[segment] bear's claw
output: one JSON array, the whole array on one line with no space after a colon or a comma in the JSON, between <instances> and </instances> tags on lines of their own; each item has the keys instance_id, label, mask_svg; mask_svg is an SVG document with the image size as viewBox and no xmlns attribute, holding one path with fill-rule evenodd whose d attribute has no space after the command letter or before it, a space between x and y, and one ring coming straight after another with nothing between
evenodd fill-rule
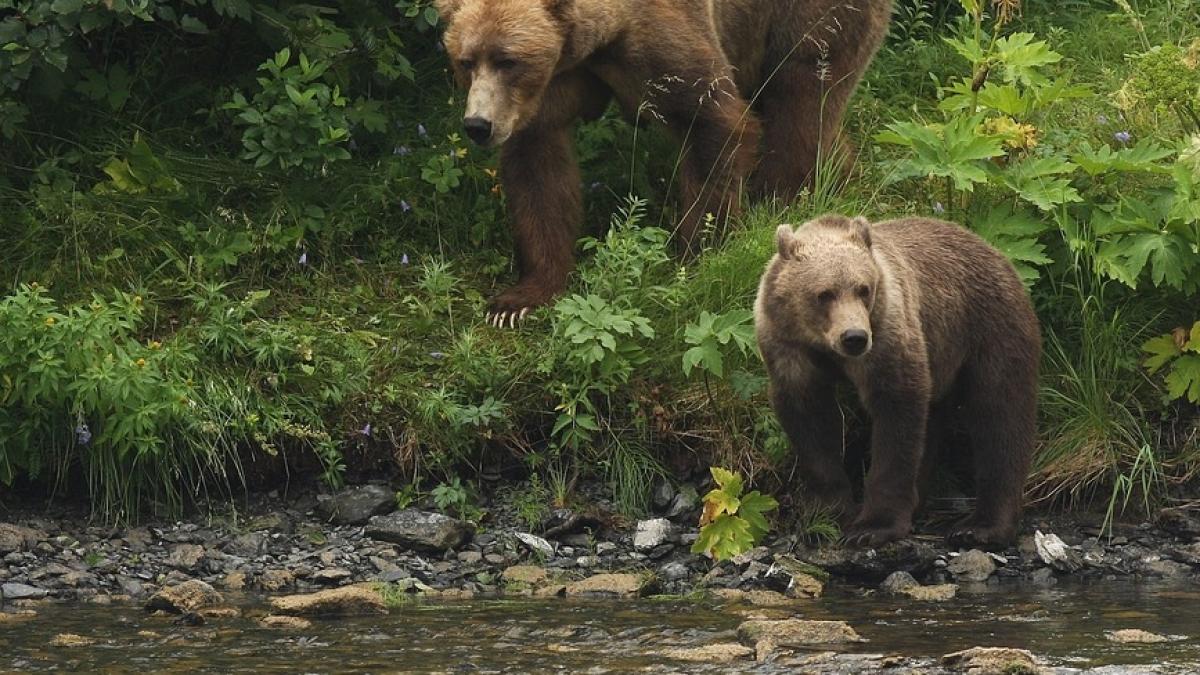
<instances>
[{"instance_id":1,"label":"bear's claw","mask_svg":"<svg viewBox=\"0 0 1200 675\"><path fill-rule=\"evenodd\" d=\"M507 327L511 329L516 327L517 323L523 321L533 307L525 307L518 310L511 310L489 311L486 315L486 322L496 328L502 328Z\"/></svg>"}]
</instances>

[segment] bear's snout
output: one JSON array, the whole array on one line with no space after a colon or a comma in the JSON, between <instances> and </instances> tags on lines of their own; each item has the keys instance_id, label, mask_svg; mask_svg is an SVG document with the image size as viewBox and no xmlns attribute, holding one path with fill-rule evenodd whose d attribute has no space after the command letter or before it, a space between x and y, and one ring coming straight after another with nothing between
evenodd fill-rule
<instances>
[{"instance_id":1,"label":"bear's snout","mask_svg":"<svg viewBox=\"0 0 1200 675\"><path fill-rule=\"evenodd\" d=\"M493 130L493 125L491 121L482 117L473 116L471 117L466 117L463 122L466 135L476 144L485 147L491 138Z\"/></svg>"},{"instance_id":2,"label":"bear's snout","mask_svg":"<svg viewBox=\"0 0 1200 675\"><path fill-rule=\"evenodd\" d=\"M869 334L864 329L846 329L841 335L840 340L841 347L845 354L849 356L859 356L863 354L868 350L870 339Z\"/></svg>"}]
</instances>

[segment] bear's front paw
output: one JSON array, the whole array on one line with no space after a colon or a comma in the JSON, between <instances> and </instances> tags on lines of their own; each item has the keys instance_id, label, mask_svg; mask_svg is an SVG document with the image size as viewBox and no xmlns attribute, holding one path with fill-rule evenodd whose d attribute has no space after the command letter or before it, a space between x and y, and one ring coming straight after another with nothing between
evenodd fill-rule
<instances>
[{"instance_id":1,"label":"bear's front paw","mask_svg":"<svg viewBox=\"0 0 1200 675\"><path fill-rule=\"evenodd\" d=\"M970 549L975 548L987 551L1000 551L1005 550L1014 538L1016 533L1010 528L983 525L967 522L954 529L947 537L948 544L952 547L960 549Z\"/></svg>"},{"instance_id":2,"label":"bear's front paw","mask_svg":"<svg viewBox=\"0 0 1200 675\"><path fill-rule=\"evenodd\" d=\"M487 323L498 328L508 327L513 328L533 310L548 303L555 293L530 285L518 285L500 294L490 302L486 316Z\"/></svg>"},{"instance_id":3,"label":"bear's front paw","mask_svg":"<svg viewBox=\"0 0 1200 675\"><path fill-rule=\"evenodd\" d=\"M909 528L894 524L880 525L876 524L870 525L860 523L851 526L846 532L842 539L842 543L847 546L853 547L874 548L890 542L904 538L909 532Z\"/></svg>"}]
</instances>

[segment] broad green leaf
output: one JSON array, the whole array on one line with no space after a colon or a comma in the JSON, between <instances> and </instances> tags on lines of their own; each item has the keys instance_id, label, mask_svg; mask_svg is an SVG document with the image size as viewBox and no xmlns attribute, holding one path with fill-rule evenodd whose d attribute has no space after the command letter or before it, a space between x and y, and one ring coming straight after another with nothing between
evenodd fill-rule
<instances>
[{"instance_id":1,"label":"broad green leaf","mask_svg":"<svg viewBox=\"0 0 1200 675\"><path fill-rule=\"evenodd\" d=\"M1056 157L1042 157L1023 160L999 172L1001 180L1021 197L1044 211L1050 211L1063 204L1084 201L1078 192L1063 175L1072 173L1077 166L1067 161Z\"/></svg>"},{"instance_id":2,"label":"broad green leaf","mask_svg":"<svg viewBox=\"0 0 1200 675\"><path fill-rule=\"evenodd\" d=\"M1173 399L1178 399L1186 396L1187 400L1192 403L1200 403L1200 355L1185 354L1176 360L1165 380L1168 388L1168 395Z\"/></svg>"},{"instance_id":3,"label":"broad green leaf","mask_svg":"<svg viewBox=\"0 0 1200 675\"><path fill-rule=\"evenodd\" d=\"M750 527L755 543L768 532L770 528L764 514L777 508L779 503L773 498L756 490L749 493L742 498L737 515L746 520Z\"/></svg>"},{"instance_id":4,"label":"broad green leaf","mask_svg":"<svg viewBox=\"0 0 1200 675\"><path fill-rule=\"evenodd\" d=\"M750 526L747 521L736 516L724 515L701 528L699 536L691 549L693 553L706 554L710 555L717 560L726 560L742 553L753 547L754 541Z\"/></svg>"},{"instance_id":5,"label":"broad green leaf","mask_svg":"<svg viewBox=\"0 0 1200 675\"><path fill-rule=\"evenodd\" d=\"M741 477L735 473L719 467L710 467L710 472L720 489L728 492L735 496L740 496L743 489L743 485Z\"/></svg>"},{"instance_id":6,"label":"broad green leaf","mask_svg":"<svg viewBox=\"0 0 1200 675\"><path fill-rule=\"evenodd\" d=\"M1177 344L1172 334L1166 334L1148 340L1141 348L1150 355L1143 362L1150 374L1154 374L1165 365L1183 353Z\"/></svg>"},{"instance_id":7,"label":"broad green leaf","mask_svg":"<svg viewBox=\"0 0 1200 675\"><path fill-rule=\"evenodd\" d=\"M1063 56L1051 50L1045 41L1034 41L1034 34L1021 32L998 38L993 46L994 58L1003 65L1004 79L1008 82L1018 82L1027 86L1042 84L1047 82L1045 76L1038 72L1038 68L1060 62Z\"/></svg>"}]
</instances>

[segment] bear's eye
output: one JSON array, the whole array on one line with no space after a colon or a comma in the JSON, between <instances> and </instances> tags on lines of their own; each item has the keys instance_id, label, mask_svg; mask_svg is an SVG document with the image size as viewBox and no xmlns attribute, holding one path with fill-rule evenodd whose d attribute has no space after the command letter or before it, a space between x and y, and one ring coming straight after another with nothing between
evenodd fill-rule
<instances>
[{"instance_id":1,"label":"bear's eye","mask_svg":"<svg viewBox=\"0 0 1200 675\"><path fill-rule=\"evenodd\" d=\"M817 297L818 301L822 304L827 304L831 302L835 299L836 295L834 291L830 290L826 290L819 293Z\"/></svg>"},{"instance_id":2,"label":"bear's eye","mask_svg":"<svg viewBox=\"0 0 1200 675\"><path fill-rule=\"evenodd\" d=\"M471 59L460 59L458 62L459 68L465 71L472 71L475 66L475 61Z\"/></svg>"},{"instance_id":3,"label":"bear's eye","mask_svg":"<svg viewBox=\"0 0 1200 675\"><path fill-rule=\"evenodd\" d=\"M496 70L505 71L511 70L517 67L518 63L515 59L504 57L496 60L495 64Z\"/></svg>"},{"instance_id":4,"label":"bear's eye","mask_svg":"<svg viewBox=\"0 0 1200 675\"><path fill-rule=\"evenodd\" d=\"M856 290L858 297L865 300L869 298L871 294L871 289L866 285L860 285Z\"/></svg>"}]
</instances>

